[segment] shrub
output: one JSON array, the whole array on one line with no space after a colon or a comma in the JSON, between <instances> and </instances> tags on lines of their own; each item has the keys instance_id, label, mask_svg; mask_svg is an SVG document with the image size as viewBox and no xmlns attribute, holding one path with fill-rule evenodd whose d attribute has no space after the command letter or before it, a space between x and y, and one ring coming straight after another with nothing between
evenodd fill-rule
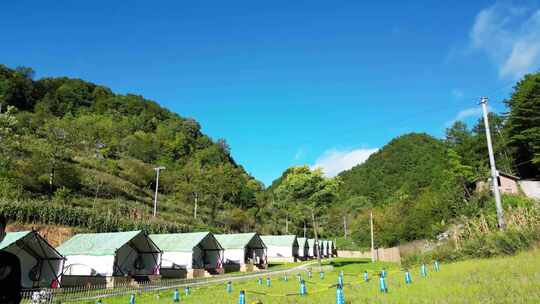
<instances>
[{"instance_id":1,"label":"shrub","mask_svg":"<svg viewBox=\"0 0 540 304\"><path fill-rule=\"evenodd\" d=\"M503 255L513 255L520 251L525 250L530 248L540 241L540 208L536 206L531 206L527 208L523 207L511 208L507 210L505 217L507 224L507 229L501 232L496 226L496 218L490 215L482 216L472 219L466 219L463 224L464 228L460 235L456 236L459 241L448 241L441 244L431 251L423 253L416 252L402 258L402 263L407 266L422 263L426 263L436 260L449 262L473 258L486 258Z\"/></svg>"}]
</instances>

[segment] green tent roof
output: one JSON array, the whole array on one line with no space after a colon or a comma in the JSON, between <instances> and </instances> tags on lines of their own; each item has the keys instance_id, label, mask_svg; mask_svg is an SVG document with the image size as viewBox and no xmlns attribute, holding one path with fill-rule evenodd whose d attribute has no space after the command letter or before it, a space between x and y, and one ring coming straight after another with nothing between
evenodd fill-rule
<instances>
[{"instance_id":1,"label":"green tent roof","mask_svg":"<svg viewBox=\"0 0 540 304\"><path fill-rule=\"evenodd\" d=\"M301 238L297 238L298 243L300 248L302 248L306 246L307 244L307 238L305 238L299 237Z\"/></svg>"},{"instance_id":2,"label":"green tent roof","mask_svg":"<svg viewBox=\"0 0 540 304\"><path fill-rule=\"evenodd\" d=\"M293 245L295 240L296 240L296 236L294 235L268 235L264 236L260 236L266 246L289 246Z\"/></svg>"},{"instance_id":3,"label":"green tent roof","mask_svg":"<svg viewBox=\"0 0 540 304\"><path fill-rule=\"evenodd\" d=\"M250 242L253 238L257 237L257 233L241 233L239 234L220 234L215 236L217 240L224 249L242 249L246 247Z\"/></svg>"},{"instance_id":4,"label":"green tent roof","mask_svg":"<svg viewBox=\"0 0 540 304\"><path fill-rule=\"evenodd\" d=\"M185 233L163 234L153 234L149 235L152 240L160 249L164 251L183 252L192 252L194 247L195 247L200 243L207 237L213 235L209 232L196 232L192 233ZM218 245L218 249L222 249Z\"/></svg>"},{"instance_id":5,"label":"green tent roof","mask_svg":"<svg viewBox=\"0 0 540 304\"><path fill-rule=\"evenodd\" d=\"M17 232L10 232L6 233L6 237L4 239L0 244L0 250L4 249L10 246L14 243L23 238L29 234L33 232L31 231L21 231Z\"/></svg>"},{"instance_id":6,"label":"green tent roof","mask_svg":"<svg viewBox=\"0 0 540 304\"><path fill-rule=\"evenodd\" d=\"M31 231L23 231L19 232L12 232L6 233L6 235L4 239L0 244L0 250L2 250L8 247L19 240L25 237L29 234L33 232Z\"/></svg>"},{"instance_id":7,"label":"green tent roof","mask_svg":"<svg viewBox=\"0 0 540 304\"><path fill-rule=\"evenodd\" d=\"M89 255L93 256L114 255L117 250L141 233L143 231L131 231L127 232L97 233L77 234L57 248L60 253L65 256L72 255Z\"/></svg>"},{"instance_id":8,"label":"green tent roof","mask_svg":"<svg viewBox=\"0 0 540 304\"><path fill-rule=\"evenodd\" d=\"M63 259L63 256L53 247L48 243L46 239L41 236L35 231L22 231L18 232L11 232L7 233L4 239L0 244L0 250L9 250L11 245L16 245L19 247L14 250L24 250L28 252L35 257L55 259ZM23 242L20 244L16 243Z\"/></svg>"}]
</instances>

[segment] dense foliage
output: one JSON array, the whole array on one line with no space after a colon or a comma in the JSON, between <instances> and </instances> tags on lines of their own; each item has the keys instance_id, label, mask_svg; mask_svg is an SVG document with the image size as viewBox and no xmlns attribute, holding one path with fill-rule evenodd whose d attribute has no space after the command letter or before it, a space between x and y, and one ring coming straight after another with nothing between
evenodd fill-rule
<instances>
[{"instance_id":1,"label":"dense foliage","mask_svg":"<svg viewBox=\"0 0 540 304\"><path fill-rule=\"evenodd\" d=\"M11 69L0 65L0 194L3 198L22 201L36 199L40 201L44 209L65 205L90 209L97 214L122 214L144 220L150 220L155 179L154 166L165 166L166 170L161 172L159 187L159 218L175 226L203 227L209 225L218 230L242 230L254 225L245 219L249 209L255 205L256 194L263 186L246 173L230 156L229 148L224 140L214 141L202 133L199 124L193 119L181 117L140 96L114 94L109 88L77 79L63 78L44 78L34 81L32 69L26 68Z\"/></svg>"}]
</instances>

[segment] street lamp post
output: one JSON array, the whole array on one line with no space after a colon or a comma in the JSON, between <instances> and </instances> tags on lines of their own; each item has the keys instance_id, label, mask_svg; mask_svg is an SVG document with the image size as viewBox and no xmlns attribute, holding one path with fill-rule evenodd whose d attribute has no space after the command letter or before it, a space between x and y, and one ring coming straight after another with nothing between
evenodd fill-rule
<instances>
[{"instance_id":1,"label":"street lamp post","mask_svg":"<svg viewBox=\"0 0 540 304\"><path fill-rule=\"evenodd\" d=\"M157 206L158 192L159 180L160 170L164 170L167 168L160 166L162 167L157 167L153 169L156 171L156 182L155 193L154 202L153 217L156 217L157 213Z\"/></svg>"}]
</instances>

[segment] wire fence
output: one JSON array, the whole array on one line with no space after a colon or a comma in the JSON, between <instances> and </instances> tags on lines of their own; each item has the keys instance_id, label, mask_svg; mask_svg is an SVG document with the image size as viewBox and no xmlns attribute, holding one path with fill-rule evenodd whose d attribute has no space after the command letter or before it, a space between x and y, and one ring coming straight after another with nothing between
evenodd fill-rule
<instances>
[{"instance_id":1,"label":"wire fence","mask_svg":"<svg viewBox=\"0 0 540 304\"><path fill-rule=\"evenodd\" d=\"M140 294L177 288L194 287L212 284L217 284L235 281L244 281L257 278L263 276L274 276L292 273L297 273L309 271L322 271L326 272L331 271L334 267L326 265L321 268L312 264L306 264L294 268L279 270L262 271L238 275L223 275L210 277L187 279L164 279L156 281L149 281L140 283L136 282L121 284L108 288L104 285L86 286L65 288L26 290L22 292L22 304L53 304L72 303L84 301L96 301L100 299L132 294Z\"/></svg>"}]
</instances>

